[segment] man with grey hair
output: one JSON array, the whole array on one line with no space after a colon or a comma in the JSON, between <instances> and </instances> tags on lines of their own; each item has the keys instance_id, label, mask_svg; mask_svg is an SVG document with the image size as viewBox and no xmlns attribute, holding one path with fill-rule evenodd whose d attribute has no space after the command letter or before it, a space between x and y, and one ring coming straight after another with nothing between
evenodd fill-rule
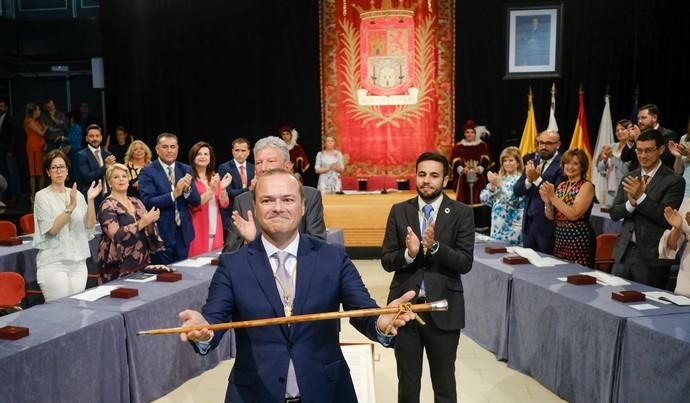
<instances>
[{"instance_id":1,"label":"man with grey hair","mask_svg":"<svg viewBox=\"0 0 690 403\"><path fill-rule=\"evenodd\" d=\"M243 193L235 198L233 202L232 224L229 229L223 250L225 252L238 250L245 244L253 241L261 231L258 221L254 220L254 189L255 181L252 181L248 192ZM292 166L290 160L288 146L283 140L274 136L268 136L257 141L253 149L255 170L255 177L258 178L263 174L273 169L280 168L291 170ZM325 240L327 235L323 215L323 206L320 192L312 187L304 186L305 208L305 213L301 220L299 227L300 232Z\"/></svg>"}]
</instances>

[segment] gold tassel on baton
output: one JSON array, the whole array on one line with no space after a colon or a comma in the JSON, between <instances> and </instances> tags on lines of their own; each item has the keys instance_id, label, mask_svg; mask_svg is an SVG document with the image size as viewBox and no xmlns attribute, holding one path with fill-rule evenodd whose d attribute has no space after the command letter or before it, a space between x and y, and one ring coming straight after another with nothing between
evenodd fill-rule
<instances>
[{"instance_id":1,"label":"gold tassel on baton","mask_svg":"<svg viewBox=\"0 0 690 403\"><path fill-rule=\"evenodd\" d=\"M136 335L157 335L187 333L192 331L205 329L212 330L222 330L287 324L355 317L359 317L378 316L382 314L395 314L395 317L387 327L385 333L390 334L393 321L401 314L405 312L411 312L448 311L448 306L446 299L438 301L419 304L414 304L406 303L396 307L375 308L337 312L320 313L261 319L223 323L203 326L181 327L140 331ZM425 323L416 315L417 320L423 325Z\"/></svg>"}]
</instances>

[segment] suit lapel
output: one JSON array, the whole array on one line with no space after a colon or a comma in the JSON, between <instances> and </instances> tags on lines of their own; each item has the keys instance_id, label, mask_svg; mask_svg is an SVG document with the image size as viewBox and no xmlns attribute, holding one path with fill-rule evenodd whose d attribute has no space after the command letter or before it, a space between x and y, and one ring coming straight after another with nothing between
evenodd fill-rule
<instances>
[{"instance_id":1,"label":"suit lapel","mask_svg":"<svg viewBox=\"0 0 690 403\"><path fill-rule=\"evenodd\" d=\"M304 306L307 296L307 290L311 289L310 285L316 266L317 259L315 250L313 248L313 243L307 238L301 235L298 249L296 278L295 295L295 300L293 306L293 314L297 315L303 313Z\"/></svg>"},{"instance_id":2,"label":"suit lapel","mask_svg":"<svg viewBox=\"0 0 690 403\"><path fill-rule=\"evenodd\" d=\"M284 316L284 306L280 298L277 287L276 282L268 257L259 237L248 246L248 253L250 269L256 278L264 294L272 307L274 311L275 317ZM287 337L287 325L280 325L281 329Z\"/></svg>"},{"instance_id":3,"label":"suit lapel","mask_svg":"<svg viewBox=\"0 0 690 403\"><path fill-rule=\"evenodd\" d=\"M443 234L449 221L450 214L452 213L451 205L451 201L444 193L442 200L442 202L437 213L435 222L434 223L434 229L435 239L439 239L439 234Z\"/></svg>"},{"instance_id":4,"label":"suit lapel","mask_svg":"<svg viewBox=\"0 0 690 403\"><path fill-rule=\"evenodd\" d=\"M412 228L414 233L417 235L418 239L422 240L419 216L418 212L419 210L418 200L416 196L415 198L408 200L408 202L405 206L405 213L407 221Z\"/></svg>"}]
</instances>

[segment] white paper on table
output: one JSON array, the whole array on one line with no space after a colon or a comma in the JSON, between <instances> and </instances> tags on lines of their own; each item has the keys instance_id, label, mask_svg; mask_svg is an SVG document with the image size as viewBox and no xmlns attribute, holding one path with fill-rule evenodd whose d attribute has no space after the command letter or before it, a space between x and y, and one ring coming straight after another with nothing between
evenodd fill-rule
<instances>
[{"instance_id":1,"label":"white paper on table","mask_svg":"<svg viewBox=\"0 0 690 403\"><path fill-rule=\"evenodd\" d=\"M654 291L650 292L643 292L649 298L660 303L665 304L672 303L676 305L683 306L690 306L690 298L681 295L677 295L669 292L659 291Z\"/></svg>"},{"instance_id":2,"label":"white paper on table","mask_svg":"<svg viewBox=\"0 0 690 403\"><path fill-rule=\"evenodd\" d=\"M358 402L363 403L375 403L374 365L372 343L361 343L363 344L341 345L341 349L350 370L350 374L354 385Z\"/></svg>"},{"instance_id":3,"label":"white paper on table","mask_svg":"<svg viewBox=\"0 0 690 403\"><path fill-rule=\"evenodd\" d=\"M511 247L507 250L512 253L515 253L529 260L529 262L535 266L540 267L550 267L568 263L552 257L541 257L537 252L530 248L515 247Z\"/></svg>"},{"instance_id":4,"label":"white paper on table","mask_svg":"<svg viewBox=\"0 0 690 403\"><path fill-rule=\"evenodd\" d=\"M660 299L665 297L669 294L668 293L661 291L648 291L642 293L645 294L646 298L658 303L662 304L666 304L667 305L672 303L668 300Z\"/></svg>"},{"instance_id":5,"label":"white paper on table","mask_svg":"<svg viewBox=\"0 0 690 403\"><path fill-rule=\"evenodd\" d=\"M589 271L578 273L581 274L591 276L596 278L598 283L607 286L621 286L630 285L630 282L617 276L612 275L601 271L593 270L594 271Z\"/></svg>"},{"instance_id":6,"label":"white paper on table","mask_svg":"<svg viewBox=\"0 0 690 403\"><path fill-rule=\"evenodd\" d=\"M191 259L187 259L173 264L173 266L190 267L194 267L196 268L211 264L211 261L214 259L211 257L197 257L199 258Z\"/></svg>"},{"instance_id":7,"label":"white paper on table","mask_svg":"<svg viewBox=\"0 0 690 403\"><path fill-rule=\"evenodd\" d=\"M659 309L660 308L650 304L636 304L634 305L628 305L632 308L640 311L647 310L655 309Z\"/></svg>"},{"instance_id":8,"label":"white paper on table","mask_svg":"<svg viewBox=\"0 0 690 403\"><path fill-rule=\"evenodd\" d=\"M122 287L120 286L101 286L94 288L79 294L71 296L70 298L91 302L93 302L99 299L110 295L111 291Z\"/></svg>"},{"instance_id":9,"label":"white paper on table","mask_svg":"<svg viewBox=\"0 0 690 403\"><path fill-rule=\"evenodd\" d=\"M475 243L486 243L492 240L489 236L479 233L475 233Z\"/></svg>"}]
</instances>

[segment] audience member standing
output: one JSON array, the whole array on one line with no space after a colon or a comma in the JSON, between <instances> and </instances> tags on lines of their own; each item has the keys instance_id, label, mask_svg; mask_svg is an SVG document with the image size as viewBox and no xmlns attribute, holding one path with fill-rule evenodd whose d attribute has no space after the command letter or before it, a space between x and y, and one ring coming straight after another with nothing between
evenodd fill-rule
<instances>
[{"instance_id":1,"label":"audience member standing","mask_svg":"<svg viewBox=\"0 0 690 403\"><path fill-rule=\"evenodd\" d=\"M685 241L690 240L690 198L685 198L679 210L667 206L664 210L664 214L666 221L672 228L665 231L659 243L658 249L660 259L666 259L675 260L678 252L684 244L685 247L680 260L679 270L674 293L690 297L690 249Z\"/></svg>"},{"instance_id":2,"label":"audience member standing","mask_svg":"<svg viewBox=\"0 0 690 403\"><path fill-rule=\"evenodd\" d=\"M310 161L303 147L299 144L297 144L298 138L298 134L297 130L289 126L282 126L279 130L280 136L287 145L289 150L290 160L293 165L293 171L296 177L303 183L303 175L306 173L310 166Z\"/></svg>"},{"instance_id":3,"label":"audience member standing","mask_svg":"<svg viewBox=\"0 0 690 403\"><path fill-rule=\"evenodd\" d=\"M0 97L0 174L5 177L8 183L8 190L4 196L14 199L20 195L20 180L16 156L17 142L17 134L14 118L9 113L9 106L6 100Z\"/></svg>"},{"instance_id":4,"label":"audience member standing","mask_svg":"<svg viewBox=\"0 0 690 403\"><path fill-rule=\"evenodd\" d=\"M565 152L561 159L561 168L567 179L556 186L548 182L544 182L539 189L540 195L545 205L545 217L550 220L555 220L554 247L554 256L592 268L594 267L594 260L596 247L595 234L589 220L595 193L593 184L585 179L589 168L588 157L582 149L572 149Z\"/></svg>"},{"instance_id":5,"label":"audience member standing","mask_svg":"<svg viewBox=\"0 0 690 403\"><path fill-rule=\"evenodd\" d=\"M78 124L76 119L78 116L76 112L71 112L67 114L68 126L66 132L67 139L67 143L69 147L68 156L72 162L75 162L77 158L77 154L84 148L83 143L85 136L84 132L84 128Z\"/></svg>"},{"instance_id":6,"label":"audience member standing","mask_svg":"<svg viewBox=\"0 0 690 403\"><path fill-rule=\"evenodd\" d=\"M49 186L36 193L34 208L34 218L35 232L33 238L33 246L38 249L37 262L37 281L47 302L80 292L85 289L87 277L86 259L91 256L89 240L93 238L96 220L94 200L101 192L101 182L93 182L86 192L86 199L77 189L76 182L71 189L64 185L69 174L70 164L65 154L58 149L47 153L43 163L44 170L51 182Z\"/></svg>"},{"instance_id":7,"label":"audience member standing","mask_svg":"<svg viewBox=\"0 0 690 403\"><path fill-rule=\"evenodd\" d=\"M323 193L334 193L342 191L341 175L344 170L344 161L342 153L335 148L335 138L329 135L324 138L324 150L317 153L316 160L315 171L319 176L317 188Z\"/></svg>"},{"instance_id":8,"label":"audience member standing","mask_svg":"<svg viewBox=\"0 0 690 403\"><path fill-rule=\"evenodd\" d=\"M537 152L534 159L526 162L524 172L515 184L514 189L515 197L525 197L526 202L522 229L523 233L523 246L552 255L554 250L554 237L555 225L553 221L547 219L545 215L545 205L539 194L539 188L545 181L557 186L564 179L560 163L561 157L558 150L561 144L558 132L546 130L537 136Z\"/></svg>"},{"instance_id":9,"label":"audience member standing","mask_svg":"<svg viewBox=\"0 0 690 403\"><path fill-rule=\"evenodd\" d=\"M209 143L201 141L193 145L189 153L189 160L194 176L193 185L201 197L199 206L191 208L191 216L195 234L189 248L189 258L213 250L222 248L224 242L222 221L219 209L229 207L229 200L227 190L232 181L232 176L227 172L222 179L213 170L215 163L215 153Z\"/></svg>"},{"instance_id":10,"label":"audience member standing","mask_svg":"<svg viewBox=\"0 0 690 403\"><path fill-rule=\"evenodd\" d=\"M615 221L623 219L623 227L616 241L613 253L615 263L612 269L613 274L641 283L660 288L666 288L669 270L672 261L659 258L658 245L664 231L670 227L664 216L664 207L678 209L683 199L685 181L671 169L662 164L661 159L664 149L664 139L658 130L649 130L640 134L635 145L640 167L624 177L620 185L610 213L611 218Z\"/></svg>"},{"instance_id":11,"label":"audience member standing","mask_svg":"<svg viewBox=\"0 0 690 403\"><path fill-rule=\"evenodd\" d=\"M151 163L152 157L152 153L149 147L142 140L134 140L129 147L124 158L124 163L128 170L130 180L128 190L128 195L139 198L140 199L138 188L139 184L138 179L141 169Z\"/></svg>"},{"instance_id":12,"label":"audience member standing","mask_svg":"<svg viewBox=\"0 0 690 403\"><path fill-rule=\"evenodd\" d=\"M670 152L668 145L670 141L678 142L678 136L674 131L661 126L658 122L659 114L659 108L653 104L648 104L639 108L638 115L638 122L637 122L641 132L649 130L656 130L660 132L663 138L665 147L661 157L662 163L672 169L675 161L674 157Z\"/></svg>"},{"instance_id":13,"label":"audience member standing","mask_svg":"<svg viewBox=\"0 0 690 403\"><path fill-rule=\"evenodd\" d=\"M128 132L126 128L122 126L118 126L115 130L115 135L109 135L106 142L106 149L115 156L117 162L122 163L124 162L124 158L127 151L133 140L133 138Z\"/></svg>"},{"instance_id":14,"label":"audience member standing","mask_svg":"<svg viewBox=\"0 0 690 403\"><path fill-rule=\"evenodd\" d=\"M141 270L151 263L151 255L163 248L163 242L159 235L156 224L160 216L159 210L154 207L148 212L141 201L135 197L128 196L129 176L127 166L117 163L108 168L106 172L106 179L111 190L109 196L103 200L99 210L99 219L103 233L100 240L97 260L100 266L101 274L106 281L117 279L123 275Z\"/></svg>"},{"instance_id":15,"label":"audience member standing","mask_svg":"<svg viewBox=\"0 0 690 403\"><path fill-rule=\"evenodd\" d=\"M45 136L47 146L47 150L57 149L62 147L66 140L67 119L64 113L57 110L54 100L50 99L44 104L44 113L41 114L41 122L47 129Z\"/></svg>"},{"instance_id":16,"label":"audience member standing","mask_svg":"<svg viewBox=\"0 0 690 403\"><path fill-rule=\"evenodd\" d=\"M677 143L670 141L668 146L670 151L675 158L673 169L679 174L682 175L685 180L685 189L684 198L690 198L690 122L690 116L688 119L687 133L680 137L680 142Z\"/></svg>"},{"instance_id":17,"label":"audience member standing","mask_svg":"<svg viewBox=\"0 0 690 403\"><path fill-rule=\"evenodd\" d=\"M104 196L108 193L108 188L104 180L106 169L116 162L115 157L101 147L102 137L102 129L97 125L91 125L86 128L86 137L87 147L80 151L77 155L75 163L78 174L79 187L81 192L85 195L91 182L102 180L103 186L103 194L98 197L95 201L98 207Z\"/></svg>"},{"instance_id":18,"label":"audience member standing","mask_svg":"<svg viewBox=\"0 0 690 403\"><path fill-rule=\"evenodd\" d=\"M630 163L622 161L621 154L626 147L630 136L630 128L634 125L629 119L622 119L616 125L615 132L618 141L616 143L604 145L600 154L597 158L597 170L606 180L606 186L611 202L607 203L609 207L614 198L619 184L624 176L628 173Z\"/></svg>"},{"instance_id":19,"label":"audience member standing","mask_svg":"<svg viewBox=\"0 0 690 403\"><path fill-rule=\"evenodd\" d=\"M404 295L409 290L417 290L417 303L445 299L448 303L448 311L417 314L426 322L425 327L413 322L399 329L395 342L395 353L397 364L399 402L419 402L424 351L428 359L435 402L457 402L455 367L460 331L464 326L464 301L461 275L469 272L472 267L475 229L472 209L465 204L449 199L442 191L448 181L448 162L445 156L432 152L420 154L416 163L416 187L418 196L394 205L389 214L381 255L381 262L385 271L394 273L388 298L389 302Z\"/></svg>"},{"instance_id":20,"label":"audience member standing","mask_svg":"<svg viewBox=\"0 0 690 403\"><path fill-rule=\"evenodd\" d=\"M629 138L625 148L622 149L621 154L621 159L624 163L628 163L628 172L639 168L639 163L635 149L635 144L641 132L639 127L636 123L632 123L634 124L629 128Z\"/></svg>"},{"instance_id":21,"label":"audience member standing","mask_svg":"<svg viewBox=\"0 0 690 403\"><path fill-rule=\"evenodd\" d=\"M460 142L455 145L451 154L451 159L452 173L455 177L454 186L456 193L456 199L466 204L470 205L479 203L479 196L486 183L485 174L488 169L493 165L490 155L488 145L479 138L476 134L476 123L471 120L467 120L463 126L464 137Z\"/></svg>"},{"instance_id":22,"label":"audience member standing","mask_svg":"<svg viewBox=\"0 0 690 403\"><path fill-rule=\"evenodd\" d=\"M515 196L513 189L515 184L519 179L523 169L523 164L518 147L508 147L501 152L500 159L500 169L498 174L491 172L487 173L489 184L480 192L480 201L491 208L491 238L508 242L514 245L522 245L522 223L525 203L524 198Z\"/></svg>"},{"instance_id":23,"label":"audience member standing","mask_svg":"<svg viewBox=\"0 0 690 403\"><path fill-rule=\"evenodd\" d=\"M227 189L227 193L231 204L236 197L253 188L255 169L254 165L248 161L250 142L245 138L240 137L233 140L232 145L232 151L233 159L218 166L218 173L220 177L224 177L228 172L232 177L232 181L230 185ZM223 221L223 228L228 232L232 224L232 207L221 208L221 214Z\"/></svg>"},{"instance_id":24,"label":"audience member standing","mask_svg":"<svg viewBox=\"0 0 690 403\"><path fill-rule=\"evenodd\" d=\"M23 125L26 136L26 148L29 171L31 201L33 202L37 188L43 188L44 182L44 177L42 165L44 156L44 151L46 144L44 137L47 131L39 119L41 112L39 106L33 103L27 103L26 108L25 119Z\"/></svg>"},{"instance_id":25,"label":"audience member standing","mask_svg":"<svg viewBox=\"0 0 690 403\"><path fill-rule=\"evenodd\" d=\"M189 251L189 246L195 235L191 219L190 208L200 206L200 196L196 188L192 186L193 177L191 167L183 163L176 161L179 151L177 135L168 132L160 134L157 138L156 152L159 158L141 170L139 176L139 193L147 209L155 207L160 210L160 218L158 222L158 227L166 249L155 255L154 262L166 264L186 259Z\"/></svg>"},{"instance_id":26,"label":"audience member standing","mask_svg":"<svg viewBox=\"0 0 690 403\"><path fill-rule=\"evenodd\" d=\"M252 190L237 196L233 202L233 212L232 216L233 224L230 228L223 251L226 252L240 249L245 244L251 242L262 232L258 222L254 220L254 194ZM291 165L288 148L284 141L276 137L271 136L258 140L253 149L257 180L264 173L278 168L290 170ZM327 235L323 217L323 206L320 192L312 187L304 186L305 213L300 222L299 229L300 233L307 234L325 240Z\"/></svg>"}]
</instances>

